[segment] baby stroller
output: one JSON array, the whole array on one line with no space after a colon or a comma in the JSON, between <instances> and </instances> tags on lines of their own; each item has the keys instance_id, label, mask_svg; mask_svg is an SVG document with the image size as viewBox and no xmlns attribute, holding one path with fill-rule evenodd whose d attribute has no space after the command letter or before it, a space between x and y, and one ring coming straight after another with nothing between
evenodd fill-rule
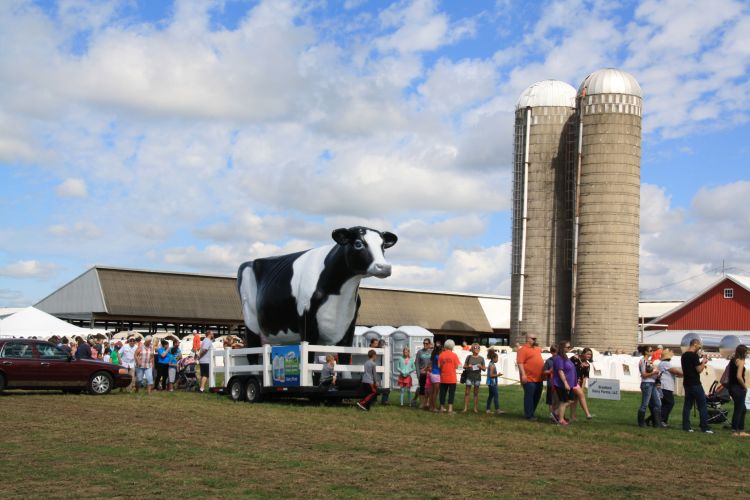
<instances>
[{"instance_id":1,"label":"baby stroller","mask_svg":"<svg viewBox=\"0 0 750 500\"><path fill-rule=\"evenodd\" d=\"M724 404L728 403L731 399L729 392L726 388L717 381L714 381L710 388L706 398L709 424L719 424L727 421L729 411L723 408Z\"/></svg>"},{"instance_id":2,"label":"baby stroller","mask_svg":"<svg viewBox=\"0 0 750 500\"><path fill-rule=\"evenodd\" d=\"M176 382L175 384L177 389L182 389L186 391L193 391L198 387L197 372L196 370L197 366L193 357L191 355L183 358L178 362L178 370Z\"/></svg>"}]
</instances>

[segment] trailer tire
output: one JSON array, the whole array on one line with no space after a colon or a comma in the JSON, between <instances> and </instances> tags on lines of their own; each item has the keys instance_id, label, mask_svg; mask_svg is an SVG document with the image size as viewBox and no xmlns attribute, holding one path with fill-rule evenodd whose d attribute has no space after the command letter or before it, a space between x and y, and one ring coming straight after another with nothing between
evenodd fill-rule
<instances>
[{"instance_id":1,"label":"trailer tire","mask_svg":"<svg viewBox=\"0 0 750 500\"><path fill-rule=\"evenodd\" d=\"M261 401L261 390L260 385L255 378L251 378L246 381L244 395L245 393L245 400L250 403L255 403Z\"/></svg>"},{"instance_id":2,"label":"trailer tire","mask_svg":"<svg viewBox=\"0 0 750 500\"><path fill-rule=\"evenodd\" d=\"M230 398L234 401L243 401L245 398L245 381L239 377L234 377L230 382L228 386Z\"/></svg>"}]
</instances>

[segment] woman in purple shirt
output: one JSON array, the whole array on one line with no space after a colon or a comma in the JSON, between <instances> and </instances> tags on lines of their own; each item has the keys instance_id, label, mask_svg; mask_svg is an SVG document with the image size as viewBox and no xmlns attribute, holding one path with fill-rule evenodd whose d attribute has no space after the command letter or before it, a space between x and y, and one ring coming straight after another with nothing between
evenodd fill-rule
<instances>
[{"instance_id":1,"label":"woman in purple shirt","mask_svg":"<svg viewBox=\"0 0 750 500\"><path fill-rule=\"evenodd\" d=\"M575 396L573 389L577 382L577 373L574 363L568 358L567 354L571 349L571 344L566 341L559 344L558 353L555 357L553 365L553 383L558 396L559 404L557 411L558 423L566 427L569 423L565 419L565 411L570 404L575 402Z\"/></svg>"}]
</instances>

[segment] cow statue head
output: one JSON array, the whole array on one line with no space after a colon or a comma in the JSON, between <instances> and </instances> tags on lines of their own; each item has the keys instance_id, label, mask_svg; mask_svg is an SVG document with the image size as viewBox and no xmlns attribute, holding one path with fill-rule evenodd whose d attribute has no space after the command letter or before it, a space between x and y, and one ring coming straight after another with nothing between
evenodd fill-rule
<instances>
[{"instance_id":1,"label":"cow statue head","mask_svg":"<svg viewBox=\"0 0 750 500\"><path fill-rule=\"evenodd\" d=\"M348 228L340 228L332 231L332 238L344 249L347 265L352 272L363 275L385 278L391 275L391 264L385 260L384 250L396 244L398 238L395 234L388 232L383 232L360 226Z\"/></svg>"}]
</instances>

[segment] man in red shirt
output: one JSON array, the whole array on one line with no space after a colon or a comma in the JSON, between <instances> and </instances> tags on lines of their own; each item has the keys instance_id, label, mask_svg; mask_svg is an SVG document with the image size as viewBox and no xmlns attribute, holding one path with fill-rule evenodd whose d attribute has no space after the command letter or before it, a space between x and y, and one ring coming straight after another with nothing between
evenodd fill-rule
<instances>
[{"instance_id":1,"label":"man in red shirt","mask_svg":"<svg viewBox=\"0 0 750 500\"><path fill-rule=\"evenodd\" d=\"M520 375L520 379L524 392L524 415L527 420L536 420L535 412L541 396L543 386L542 377L544 362L541 353L541 348L538 346L535 335L529 334L524 345L520 347L517 353L517 364Z\"/></svg>"}]
</instances>

